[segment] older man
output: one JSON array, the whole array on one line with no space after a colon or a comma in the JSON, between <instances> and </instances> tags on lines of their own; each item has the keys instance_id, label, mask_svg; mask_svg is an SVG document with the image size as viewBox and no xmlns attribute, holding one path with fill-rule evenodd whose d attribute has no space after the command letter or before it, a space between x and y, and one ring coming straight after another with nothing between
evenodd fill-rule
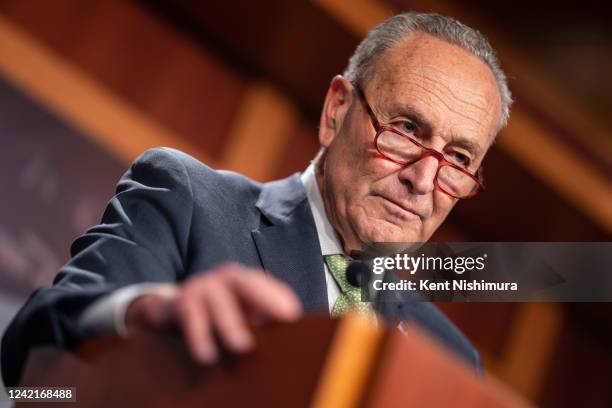
<instances>
[{"instance_id":1,"label":"older man","mask_svg":"<svg viewBox=\"0 0 612 408\"><path fill-rule=\"evenodd\" d=\"M452 19L432 14L409 13L395 16L370 32L354 53L343 76L333 77L325 99L319 126L320 153L303 174L261 185L237 174L213 170L185 154L169 149L154 149L140 156L120 181L100 223L74 242L70 262L60 270L52 287L40 289L27 302L7 330L2 346L2 368L6 384L16 384L29 349L38 344L54 344L67 349L92 336L113 333L126 336L137 330L160 330L179 326L194 357L205 364L216 361L220 346L239 354L255 347L248 325L266 320L287 321L298 319L303 310L328 309L334 316L357 305L347 293L345 256L359 253L367 242L427 242L459 199L471 197L482 189L481 163L496 135L507 119L511 99L504 75L489 43L477 32ZM391 322L406 320L419 324L474 366L480 366L477 352L449 321L430 304L406 300L398 306L379 306L378 313Z\"/></svg>"}]
</instances>

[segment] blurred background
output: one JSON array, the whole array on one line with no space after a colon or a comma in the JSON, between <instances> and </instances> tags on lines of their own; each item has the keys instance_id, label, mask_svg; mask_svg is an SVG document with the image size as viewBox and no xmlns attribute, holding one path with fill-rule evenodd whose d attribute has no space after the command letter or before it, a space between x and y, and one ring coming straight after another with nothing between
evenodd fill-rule
<instances>
[{"instance_id":1,"label":"blurred background","mask_svg":"<svg viewBox=\"0 0 612 408\"><path fill-rule=\"evenodd\" d=\"M171 146L185 151L214 167L232 169L264 182L304 169L317 150L317 119L329 80L343 70L352 51L369 29L398 11L432 11L453 16L485 33L498 51L516 99L509 126L502 132L484 164L488 190L474 199L460 203L433 239L441 241L610 241L612 236L612 93L612 7L605 1L562 2L517 0L510 2L402 0L266 0L196 1L178 0L120 1L98 0L0 0L0 331L4 328L18 307L36 287L49 284L56 270L67 260L70 241L98 221L119 177L141 152L153 146ZM470 337L482 353L487 372L541 406L612 406L612 308L610 304L541 304L497 303L493 304L439 304L442 309Z\"/></svg>"}]
</instances>

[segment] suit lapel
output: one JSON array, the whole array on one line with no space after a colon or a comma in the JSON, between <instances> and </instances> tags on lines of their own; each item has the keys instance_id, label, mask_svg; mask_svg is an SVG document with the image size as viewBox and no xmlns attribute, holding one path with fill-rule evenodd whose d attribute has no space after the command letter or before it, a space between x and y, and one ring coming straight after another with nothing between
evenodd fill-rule
<instances>
[{"instance_id":1,"label":"suit lapel","mask_svg":"<svg viewBox=\"0 0 612 408\"><path fill-rule=\"evenodd\" d=\"M328 310L327 292L322 254L314 221L305 190L298 175L296 174L288 178L265 184L256 205L265 220L258 228L251 232L264 268L269 272L292 287L296 292L306 310ZM377 303L377 311L389 320L403 320L410 317L423 300L418 294L393 291L384 295L385 299ZM387 273L383 279L388 282L395 282L399 280L391 273Z\"/></svg>"},{"instance_id":2,"label":"suit lapel","mask_svg":"<svg viewBox=\"0 0 612 408\"><path fill-rule=\"evenodd\" d=\"M299 297L305 310L328 310L327 293L322 256L317 233L305 190L298 175L295 174L289 178L265 184L256 206L265 218L257 229L252 231L252 235L263 265L265 269L292 287Z\"/></svg>"}]
</instances>

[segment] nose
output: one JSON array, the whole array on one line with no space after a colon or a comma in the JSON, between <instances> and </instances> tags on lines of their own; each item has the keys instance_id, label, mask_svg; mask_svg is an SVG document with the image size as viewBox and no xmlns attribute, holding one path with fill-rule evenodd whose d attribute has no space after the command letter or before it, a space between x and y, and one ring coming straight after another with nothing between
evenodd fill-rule
<instances>
[{"instance_id":1,"label":"nose","mask_svg":"<svg viewBox=\"0 0 612 408\"><path fill-rule=\"evenodd\" d=\"M414 162L405 166L399 173L400 180L409 188L411 193L423 195L431 193L435 187L435 178L439 163L439 161L434 155L426 155Z\"/></svg>"}]
</instances>

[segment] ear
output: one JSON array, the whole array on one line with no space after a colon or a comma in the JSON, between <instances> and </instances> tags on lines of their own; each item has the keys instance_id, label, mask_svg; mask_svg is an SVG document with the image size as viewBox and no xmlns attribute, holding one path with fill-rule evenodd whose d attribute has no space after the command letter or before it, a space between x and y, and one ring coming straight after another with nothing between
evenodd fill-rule
<instances>
[{"instance_id":1,"label":"ear","mask_svg":"<svg viewBox=\"0 0 612 408\"><path fill-rule=\"evenodd\" d=\"M348 80L340 75L336 75L332 80L327 91L320 119L319 134L319 141L321 146L326 148L329 147L341 128L345 119L353 98L352 85Z\"/></svg>"}]
</instances>

